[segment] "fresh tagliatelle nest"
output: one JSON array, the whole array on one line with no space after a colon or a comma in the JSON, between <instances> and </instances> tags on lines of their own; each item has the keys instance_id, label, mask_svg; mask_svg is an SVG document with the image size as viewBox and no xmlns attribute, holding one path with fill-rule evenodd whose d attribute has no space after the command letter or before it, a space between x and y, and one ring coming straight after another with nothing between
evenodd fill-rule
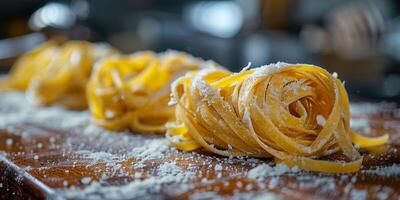
<instances>
[{"instance_id":1,"label":"fresh tagliatelle nest","mask_svg":"<svg viewBox=\"0 0 400 200\"><path fill-rule=\"evenodd\" d=\"M0 85L0 89L14 89L26 91L28 99L35 104L44 106L58 103L72 109L82 109L87 108L86 93L86 85L91 73L94 63L104 57L117 53L117 51L105 44L95 44L85 41L68 41L60 45L54 40L50 40L35 49L21 56L16 62L10 71L10 75L1 81Z\"/></svg>"},{"instance_id":2,"label":"fresh tagliatelle nest","mask_svg":"<svg viewBox=\"0 0 400 200\"><path fill-rule=\"evenodd\" d=\"M276 162L282 162L289 166L296 166L301 169L329 173L340 173L355 172L360 169L363 158L355 148L353 143L361 147L367 147L379 145L386 143L388 139L387 135L375 138L369 138L359 135L351 130L349 126L350 114L348 97L345 89L341 81L323 69L314 65L277 63L236 73L232 73L218 69L190 73L176 80L172 87L172 97L176 102L176 121L167 124L167 136L171 144L179 149L189 151L201 148L220 155L229 156L274 157ZM342 161L322 160L318 158L336 153L341 152L349 159Z\"/></svg>"},{"instance_id":3,"label":"fresh tagliatelle nest","mask_svg":"<svg viewBox=\"0 0 400 200\"><path fill-rule=\"evenodd\" d=\"M127 56L119 56L106 59L96 65L96 70L92 75L88 85L88 95L89 107L92 114L92 120L95 124L111 130L121 130L128 129L132 131L143 133L161 133L165 132L165 123L175 119L174 107L168 105L170 94L170 86L173 81L187 72L194 71L206 68L213 68L218 65L210 61L206 62L198 58L195 58L185 53L170 50L166 52L158 54L151 52L140 52Z\"/></svg>"}]
</instances>

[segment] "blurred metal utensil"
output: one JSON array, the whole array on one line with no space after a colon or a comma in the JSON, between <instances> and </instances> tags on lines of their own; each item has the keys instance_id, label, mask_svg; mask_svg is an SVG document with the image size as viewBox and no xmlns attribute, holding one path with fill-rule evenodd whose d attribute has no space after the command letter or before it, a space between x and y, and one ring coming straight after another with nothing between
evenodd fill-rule
<instances>
[{"instance_id":1,"label":"blurred metal utensil","mask_svg":"<svg viewBox=\"0 0 400 200\"><path fill-rule=\"evenodd\" d=\"M16 57L34 48L46 40L46 38L44 34L37 32L33 33L31 33L26 35L0 40L0 69L5 69L11 66Z\"/></svg>"}]
</instances>

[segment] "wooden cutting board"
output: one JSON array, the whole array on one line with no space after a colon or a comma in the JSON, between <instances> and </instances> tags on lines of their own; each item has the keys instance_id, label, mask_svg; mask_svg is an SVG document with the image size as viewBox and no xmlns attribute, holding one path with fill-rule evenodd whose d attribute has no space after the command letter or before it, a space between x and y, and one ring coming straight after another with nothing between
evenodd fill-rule
<instances>
[{"instance_id":1,"label":"wooden cutting board","mask_svg":"<svg viewBox=\"0 0 400 200\"><path fill-rule=\"evenodd\" d=\"M286 168L282 165L274 166L271 159L234 158L226 158L209 154L201 151L188 153L168 147L167 141L161 136L146 136L129 133L112 133L90 125L88 112L66 111L60 107L40 108L31 106L25 100L23 95L18 93L0 93L0 173L0 199L173 199L233 199L246 199L250 198L269 199L400 199L400 112L395 104L381 103L377 104L359 103L352 105L352 127L359 131L371 135L390 134L391 144L384 147L371 149L367 152L362 150L364 155L363 170L354 174L324 174L304 172ZM340 157L340 155L334 155L329 158Z\"/></svg>"}]
</instances>

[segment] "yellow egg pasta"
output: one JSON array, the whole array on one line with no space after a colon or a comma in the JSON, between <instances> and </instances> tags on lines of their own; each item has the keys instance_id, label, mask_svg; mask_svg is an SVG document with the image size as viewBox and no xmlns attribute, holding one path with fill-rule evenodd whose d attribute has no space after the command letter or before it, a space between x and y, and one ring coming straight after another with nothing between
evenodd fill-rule
<instances>
[{"instance_id":1,"label":"yellow egg pasta","mask_svg":"<svg viewBox=\"0 0 400 200\"><path fill-rule=\"evenodd\" d=\"M25 91L29 100L38 105L50 105L56 103L61 104L68 108L75 109L82 109L87 108L86 93L86 85L91 73L93 64L101 58L117 53L106 44L94 44L84 41L69 41L61 45L52 40L45 43L36 49L20 57L16 62L11 71L9 76L2 82L3 88L15 89Z\"/></svg>"},{"instance_id":2,"label":"yellow egg pasta","mask_svg":"<svg viewBox=\"0 0 400 200\"><path fill-rule=\"evenodd\" d=\"M57 52L58 46L56 42L51 40L44 43L35 49L23 55L19 58L17 60L11 69L9 75L3 78L0 88L3 89L14 89L24 91L27 89L32 78L36 74L42 73L41 71L45 70L48 65L54 58Z\"/></svg>"},{"instance_id":3,"label":"yellow egg pasta","mask_svg":"<svg viewBox=\"0 0 400 200\"><path fill-rule=\"evenodd\" d=\"M121 130L128 129L132 131L143 133L161 133L165 132L165 122L175 119L174 106L168 106L170 94L170 85L173 80L187 72L215 66L217 65L211 62L206 62L183 53L174 51L166 51L168 52L157 54L150 52L140 52L127 56L120 56L106 59L99 63L89 82L87 96L89 103L89 107L92 114L92 120L95 124L111 130Z\"/></svg>"},{"instance_id":4,"label":"yellow egg pasta","mask_svg":"<svg viewBox=\"0 0 400 200\"><path fill-rule=\"evenodd\" d=\"M313 65L277 63L258 68L232 73L219 69L190 73L176 80L172 87L172 97L177 104L176 109L176 120L167 124L167 137L172 145L181 150L190 151L201 148L220 155L231 156L273 157L276 162L298 167L305 170L329 173L342 173L355 172L360 169L363 159L352 143L365 147L384 144L388 139L387 135L376 138L367 138L351 131L349 124L350 116L349 103L346 91L342 83L322 68ZM348 160L327 160L318 158L330 155L337 152L342 152Z\"/></svg>"}]
</instances>

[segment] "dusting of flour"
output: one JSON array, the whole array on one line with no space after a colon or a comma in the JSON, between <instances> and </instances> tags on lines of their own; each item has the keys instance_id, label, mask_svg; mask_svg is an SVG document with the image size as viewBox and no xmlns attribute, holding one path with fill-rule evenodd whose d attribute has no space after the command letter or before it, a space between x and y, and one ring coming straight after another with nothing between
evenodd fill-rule
<instances>
[{"instance_id":1,"label":"dusting of flour","mask_svg":"<svg viewBox=\"0 0 400 200\"><path fill-rule=\"evenodd\" d=\"M276 165L264 160L245 158L223 158L205 155L193 152L189 153L180 152L168 146L168 141L162 137L145 136L137 134L125 133L115 134L90 124L90 115L88 111L79 112L66 110L59 106L55 106L43 108L33 106L28 103L22 93L16 92L0 92L0 130L16 131L18 126L22 124L31 124L51 129L66 131L62 134L84 134L88 141L97 141L100 145L88 148L86 141L77 143L66 141L68 145L62 148L74 149L77 154L86 161L87 166L102 163L110 170L102 174L98 180L84 175L79 181L85 186L81 188L73 187L66 181L61 182L67 189L59 190L65 198L80 199L163 199L159 194L170 187L176 190L184 192L192 189L194 180L201 180L201 184L210 185L219 181L224 185L228 185L231 178L238 177L244 177L254 182L249 184L240 181L236 183L234 191L235 196L229 199L279 199L280 196L270 192L262 193L251 192L254 187L268 190L277 189L283 193L289 193L295 189L301 189L318 188L316 195L324 196L328 193L334 193L341 184L345 189L345 197L361 199L368 198L368 192L361 188L353 187L358 177L350 175L340 175L339 179L331 176L315 175L301 171L295 167L291 168L281 164ZM395 165L373 169L364 169L359 172L380 177L400 177L400 165ZM353 104L350 111L356 116L361 116L366 112L372 114L378 112L373 104ZM225 199L215 192L201 191L192 193L192 199ZM358 130L370 130L372 125L360 117L353 120L352 127ZM395 192L391 187L383 186L375 189L378 199L385 199ZM109 142L112 137L117 137L122 150L104 149L101 145ZM132 177L121 185L110 185L107 181L113 177ZM265 67L260 71L260 75L271 70L278 70L287 65L283 63L279 63L272 66ZM380 110L392 111L397 106L390 104L384 104ZM295 185L284 185L286 177L297 179ZM203 80L199 79L196 86L202 86L204 91L208 90ZM136 158L134 164L128 166L124 165L131 158ZM10 138L5 141L6 146L14 145L14 141ZM53 144L59 139L51 136L48 141ZM209 174L215 174L218 180L208 179ZM165 159L171 152L178 157ZM44 148L43 143L37 143L37 148ZM38 161L41 157L37 155L31 156ZM320 124L325 121L321 117ZM204 95L211 95L207 91ZM73 166L80 164L73 162ZM184 166L178 163L186 163ZM65 173L71 173L67 169Z\"/></svg>"}]
</instances>

